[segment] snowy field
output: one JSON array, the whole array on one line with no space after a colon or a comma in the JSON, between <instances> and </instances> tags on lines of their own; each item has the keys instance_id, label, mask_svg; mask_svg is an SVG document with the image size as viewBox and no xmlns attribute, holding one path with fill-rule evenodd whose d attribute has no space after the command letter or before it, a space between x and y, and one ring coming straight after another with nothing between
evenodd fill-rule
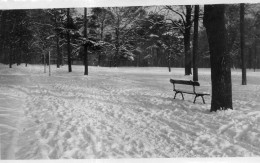
<instances>
[{"instance_id":1,"label":"snowy field","mask_svg":"<svg viewBox=\"0 0 260 163\"><path fill-rule=\"evenodd\" d=\"M232 70L233 94L233 102L234 110L230 111L209 112L211 97L205 96L206 104L202 104L201 98L197 98L197 103L193 104L193 95L185 95L184 102L179 96L174 100L170 78L181 79L192 79L192 76L184 76L184 69L174 68L170 74L166 68L113 68L89 67L90 76L83 76L83 66L73 66L73 73L67 73L67 66L57 69L52 65L52 77L43 72L43 66L36 65L18 66L14 65L12 69L5 65L0 64L0 121L1 159L63 159L72 158L76 159L93 158L155 158L198 157L233 157L260 156L260 72L253 72L248 69L248 86L241 86L241 70ZM200 91L211 92L210 69L199 69L199 80L201 84Z\"/></svg>"}]
</instances>

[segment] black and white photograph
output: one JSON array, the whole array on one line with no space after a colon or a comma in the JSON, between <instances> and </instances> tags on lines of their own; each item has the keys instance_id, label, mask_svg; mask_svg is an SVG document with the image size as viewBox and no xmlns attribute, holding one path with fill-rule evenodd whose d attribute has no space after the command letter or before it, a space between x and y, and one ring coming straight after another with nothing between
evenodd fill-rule
<instances>
[{"instance_id":1,"label":"black and white photograph","mask_svg":"<svg viewBox=\"0 0 260 163\"><path fill-rule=\"evenodd\" d=\"M193 158L260 158L260 1L223 3L208 3L197 2L151 4L124 3L117 5L104 0L103 3L92 4L79 6L75 0L69 5L63 5L61 0L58 5L51 5L52 1L45 0L46 4L32 7L26 5L27 0L15 2L1 1L0 10L0 160L54 160L127 159L180 158L184 159Z\"/></svg>"}]
</instances>

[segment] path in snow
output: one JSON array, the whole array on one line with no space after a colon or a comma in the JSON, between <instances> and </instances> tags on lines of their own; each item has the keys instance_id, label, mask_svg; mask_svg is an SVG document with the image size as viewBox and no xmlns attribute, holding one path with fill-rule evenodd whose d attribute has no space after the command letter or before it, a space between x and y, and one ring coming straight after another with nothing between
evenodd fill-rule
<instances>
[{"instance_id":1,"label":"path in snow","mask_svg":"<svg viewBox=\"0 0 260 163\"><path fill-rule=\"evenodd\" d=\"M16 73L22 71L15 68L11 75L6 67L7 66L0 65L0 154L1 152L0 159L11 159L15 158L15 148L19 133L21 133L20 129L20 125L21 119L25 118L23 111L24 111L25 93L18 88L24 87L30 84L28 77L24 71L20 74Z\"/></svg>"},{"instance_id":2,"label":"path in snow","mask_svg":"<svg viewBox=\"0 0 260 163\"><path fill-rule=\"evenodd\" d=\"M88 77L82 75L83 66L73 66L73 73L67 73L66 67L59 69L54 69L53 76L49 77L42 73L42 66L30 66L26 68L19 66L9 70L6 66L1 65L1 88L2 96L8 105L1 103L0 110L8 110L9 117L4 112L0 113L7 120L0 119L2 154L2 158L31 159L84 158L118 158L163 157L204 157L227 156L260 156L260 103L259 96L260 86L255 83L247 86L240 86L239 73L235 72L233 76L233 85L234 111L210 113L210 97L206 97L207 104L203 105L199 98L196 104L192 103L194 96L185 95L185 101L172 99L173 95L169 81L170 77L191 79L182 75L182 69L174 69L172 73L168 73L166 68L102 68L90 67L90 73ZM210 92L210 78L208 70L201 70L200 80L203 86L199 89ZM16 140L4 138L10 145L2 143L2 130L8 131ZM249 82L259 80L260 76L254 76L254 73L248 73ZM19 123L14 121L12 116L18 117ZM8 146L16 150L7 149ZM13 98L16 93L18 98ZM13 129L16 133L12 134ZM5 94L9 93L10 97Z\"/></svg>"}]
</instances>

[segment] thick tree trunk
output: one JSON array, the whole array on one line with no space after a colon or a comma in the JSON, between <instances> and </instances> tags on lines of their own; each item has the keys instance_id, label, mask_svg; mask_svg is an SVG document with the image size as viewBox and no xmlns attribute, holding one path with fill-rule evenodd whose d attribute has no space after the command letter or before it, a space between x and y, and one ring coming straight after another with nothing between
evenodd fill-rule
<instances>
[{"instance_id":1,"label":"thick tree trunk","mask_svg":"<svg viewBox=\"0 0 260 163\"><path fill-rule=\"evenodd\" d=\"M72 72L71 61L71 54L70 39L70 32L68 28L67 35L67 43L68 57L68 72ZM68 7L67 12L67 22L69 28L70 19L69 21L70 17L70 10Z\"/></svg>"},{"instance_id":2,"label":"thick tree trunk","mask_svg":"<svg viewBox=\"0 0 260 163\"><path fill-rule=\"evenodd\" d=\"M85 43L84 50L84 66L85 68L84 75L88 75L88 51L87 46ZM85 39L88 39L87 32L87 8L84 8L84 35Z\"/></svg>"},{"instance_id":3,"label":"thick tree trunk","mask_svg":"<svg viewBox=\"0 0 260 163\"><path fill-rule=\"evenodd\" d=\"M242 85L247 85L246 72L245 56L244 52L245 52L244 46L245 48L245 39L244 22L244 16L245 8L245 4L241 3L243 4L240 4L240 44L241 60L242 76Z\"/></svg>"},{"instance_id":4,"label":"thick tree trunk","mask_svg":"<svg viewBox=\"0 0 260 163\"><path fill-rule=\"evenodd\" d=\"M192 23L191 20L191 14L192 10L191 5L186 5L186 21L185 25L184 42L185 58L185 75L190 75L192 74L191 69L192 65L191 67L192 60L191 62L191 57L190 40L190 32Z\"/></svg>"},{"instance_id":5,"label":"thick tree trunk","mask_svg":"<svg viewBox=\"0 0 260 163\"><path fill-rule=\"evenodd\" d=\"M193 45L193 81L198 81L198 74L197 61L198 45L198 29L199 13L199 5L195 5L194 18L194 30Z\"/></svg>"},{"instance_id":6,"label":"thick tree trunk","mask_svg":"<svg viewBox=\"0 0 260 163\"><path fill-rule=\"evenodd\" d=\"M204 25L206 29L209 45L210 53L211 73L212 91L212 96L211 107L210 111L215 111L223 109L225 110L229 108L232 109L232 85L231 80L230 57L227 51L227 39L225 23L225 5L204 5Z\"/></svg>"}]
</instances>

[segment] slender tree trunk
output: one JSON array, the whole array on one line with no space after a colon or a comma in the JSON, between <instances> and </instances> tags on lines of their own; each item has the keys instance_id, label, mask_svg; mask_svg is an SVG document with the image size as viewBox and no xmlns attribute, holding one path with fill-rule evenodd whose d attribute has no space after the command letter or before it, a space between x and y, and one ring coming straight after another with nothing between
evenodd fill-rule
<instances>
[{"instance_id":1,"label":"slender tree trunk","mask_svg":"<svg viewBox=\"0 0 260 163\"><path fill-rule=\"evenodd\" d=\"M109 61L109 66L111 69L112 65L112 54Z\"/></svg>"},{"instance_id":2,"label":"slender tree trunk","mask_svg":"<svg viewBox=\"0 0 260 163\"><path fill-rule=\"evenodd\" d=\"M72 72L71 61L71 54L70 39L70 32L68 28L67 31L68 29L67 34L67 43L68 57L68 72ZM67 12L67 24L69 28L70 22L70 10L68 7Z\"/></svg>"},{"instance_id":3,"label":"slender tree trunk","mask_svg":"<svg viewBox=\"0 0 260 163\"><path fill-rule=\"evenodd\" d=\"M101 62L100 64L101 60L101 56L102 52L98 52L98 66L100 66Z\"/></svg>"},{"instance_id":4,"label":"slender tree trunk","mask_svg":"<svg viewBox=\"0 0 260 163\"><path fill-rule=\"evenodd\" d=\"M211 70L212 94L211 108L210 111L215 111L223 109L225 110L229 108L232 109L232 85L231 80L230 57L227 51L227 37L225 23L225 5L204 5L204 25L206 28L208 38L210 54Z\"/></svg>"},{"instance_id":5,"label":"slender tree trunk","mask_svg":"<svg viewBox=\"0 0 260 163\"><path fill-rule=\"evenodd\" d=\"M252 54L252 47L250 47L248 51L249 51L248 62L248 68L251 69L252 67L252 63L253 59Z\"/></svg>"},{"instance_id":6,"label":"slender tree trunk","mask_svg":"<svg viewBox=\"0 0 260 163\"><path fill-rule=\"evenodd\" d=\"M15 57L15 61L17 66L19 65L19 53L18 55L17 50L14 50ZM19 50L20 52L20 47L17 47Z\"/></svg>"},{"instance_id":7,"label":"slender tree trunk","mask_svg":"<svg viewBox=\"0 0 260 163\"><path fill-rule=\"evenodd\" d=\"M171 71L171 52L169 52L168 59L168 69L170 73Z\"/></svg>"},{"instance_id":8,"label":"slender tree trunk","mask_svg":"<svg viewBox=\"0 0 260 163\"><path fill-rule=\"evenodd\" d=\"M245 48L245 40L244 23L244 16L245 8L245 4L241 3L243 4L240 4L240 46L241 60L242 76L242 85L247 85L246 72L245 56L244 52L245 52L244 46Z\"/></svg>"},{"instance_id":9,"label":"slender tree trunk","mask_svg":"<svg viewBox=\"0 0 260 163\"><path fill-rule=\"evenodd\" d=\"M192 74L191 69L192 65L191 67L192 60L191 62L191 57L190 40L190 32L192 23L191 20L191 14L192 10L191 5L186 5L186 21L185 25L184 42L185 58L185 75L190 75Z\"/></svg>"},{"instance_id":10,"label":"slender tree trunk","mask_svg":"<svg viewBox=\"0 0 260 163\"><path fill-rule=\"evenodd\" d=\"M119 63L119 54L120 42L119 38L120 40L120 38L119 34L120 36L120 30L119 32L120 28L119 30L120 26L120 20L118 16L117 21L116 32L115 30L116 34L116 48L115 63L114 62L115 65L113 66L117 67Z\"/></svg>"},{"instance_id":11,"label":"slender tree trunk","mask_svg":"<svg viewBox=\"0 0 260 163\"><path fill-rule=\"evenodd\" d=\"M85 68L84 75L88 75L88 53L87 44L85 44L84 47L84 66ZM85 39L88 39L87 32L87 8L84 8L84 35Z\"/></svg>"},{"instance_id":12,"label":"slender tree trunk","mask_svg":"<svg viewBox=\"0 0 260 163\"><path fill-rule=\"evenodd\" d=\"M59 32L56 32L56 42L57 56L57 60L56 58L57 62L57 68L60 68L61 62L60 50L59 43ZM57 15L56 11L55 14L55 28L58 28Z\"/></svg>"},{"instance_id":13,"label":"slender tree trunk","mask_svg":"<svg viewBox=\"0 0 260 163\"><path fill-rule=\"evenodd\" d=\"M197 62L198 46L198 29L199 13L199 5L195 5L194 18L194 30L193 45L193 81L198 81L198 73Z\"/></svg>"},{"instance_id":14,"label":"slender tree trunk","mask_svg":"<svg viewBox=\"0 0 260 163\"><path fill-rule=\"evenodd\" d=\"M16 57L15 58L17 66L19 65L19 54L16 54L16 50L15 52L16 56L15 54Z\"/></svg>"},{"instance_id":15,"label":"slender tree trunk","mask_svg":"<svg viewBox=\"0 0 260 163\"><path fill-rule=\"evenodd\" d=\"M63 53L63 49L61 47L60 52L60 56L61 66L64 66L64 62Z\"/></svg>"},{"instance_id":16,"label":"slender tree trunk","mask_svg":"<svg viewBox=\"0 0 260 163\"><path fill-rule=\"evenodd\" d=\"M257 42L256 44L257 40L255 36L254 45L254 72L255 72L257 64Z\"/></svg>"},{"instance_id":17,"label":"slender tree trunk","mask_svg":"<svg viewBox=\"0 0 260 163\"><path fill-rule=\"evenodd\" d=\"M57 68L60 68L61 62L61 57L59 43L59 38L58 33L56 37L56 41L57 55Z\"/></svg>"},{"instance_id":18,"label":"slender tree trunk","mask_svg":"<svg viewBox=\"0 0 260 163\"><path fill-rule=\"evenodd\" d=\"M119 28L116 28L116 51L115 60L114 67L117 67L118 66L119 54L119 45L120 47L119 42Z\"/></svg>"},{"instance_id":19,"label":"slender tree trunk","mask_svg":"<svg viewBox=\"0 0 260 163\"><path fill-rule=\"evenodd\" d=\"M138 67L142 66L141 65L141 53L139 53L138 58Z\"/></svg>"},{"instance_id":20,"label":"slender tree trunk","mask_svg":"<svg viewBox=\"0 0 260 163\"><path fill-rule=\"evenodd\" d=\"M6 63L6 60L5 47L3 39L1 42L2 46L1 44L1 55L3 55L3 62Z\"/></svg>"},{"instance_id":21,"label":"slender tree trunk","mask_svg":"<svg viewBox=\"0 0 260 163\"><path fill-rule=\"evenodd\" d=\"M11 45L9 53L9 68L12 68L12 61L13 53L13 49Z\"/></svg>"},{"instance_id":22,"label":"slender tree trunk","mask_svg":"<svg viewBox=\"0 0 260 163\"><path fill-rule=\"evenodd\" d=\"M44 65L44 73L46 73L46 55L45 53L43 57L44 61L43 59L44 63L43 62Z\"/></svg>"},{"instance_id":23,"label":"slender tree trunk","mask_svg":"<svg viewBox=\"0 0 260 163\"><path fill-rule=\"evenodd\" d=\"M21 64L22 60L22 42L20 39L19 44L19 51L17 55L17 66Z\"/></svg>"},{"instance_id":24,"label":"slender tree trunk","mask_svg":"<svg viewBox=\"0 0 260 163\"><path fill-rule=\"evenodd\" d=\"M100 29L101 30L100 35L100 40L103 41L103 37L104 27L104 21L102 21ZM98 66L100 66L101 56L101 52L99 52L98 55Z\"/></svg>"},{"instance_id":25,"label":"slender tree trunk","mask_svg":"<svg viewBox=\"0 0 260 163\"><path fill-rule=\"evenodd\" d=\"M157 60L156 64L158 64L155 66L159 67L161 62L160 51L158 47L156 50L156 56Z\"/></svg>"},{"instance_id":26,"label":"slender tree trunk","mask_svg":"<svg viewBox=\"0 0 260 163\"><path fill-rule=\"evenodd\" d=\"M5 21L5 17L3 16L5 11L2 11L2 13L0 21L0 25L1 37L0 41L2 42L0 42L1 48L1 53L0 55L4 56L3 58L4 60L4 64L6 61L6 56L4 52L5 52L5 27L6 23Z\"/></svg>"},{"instance_id":27,"label":"slender tree trunk","mask_svg":"<svg viewBox=\"0 0 260 163\"><path fill-rule=\"evenodd\" d=\"M25 65L27 68L28 60L28 53L26 53L25 60Z\"/></svg>"},{"instance_id":28,"label":"slender tree trunk","mask_svg":"<svg viewBox=\"0 0 260 163\"><path fill-rule=\"evenodd\" d=\"M49 68L49 76L51 76L51 55L49 50L48 54L48 58Z\"/></svg>"}]
</instances>

